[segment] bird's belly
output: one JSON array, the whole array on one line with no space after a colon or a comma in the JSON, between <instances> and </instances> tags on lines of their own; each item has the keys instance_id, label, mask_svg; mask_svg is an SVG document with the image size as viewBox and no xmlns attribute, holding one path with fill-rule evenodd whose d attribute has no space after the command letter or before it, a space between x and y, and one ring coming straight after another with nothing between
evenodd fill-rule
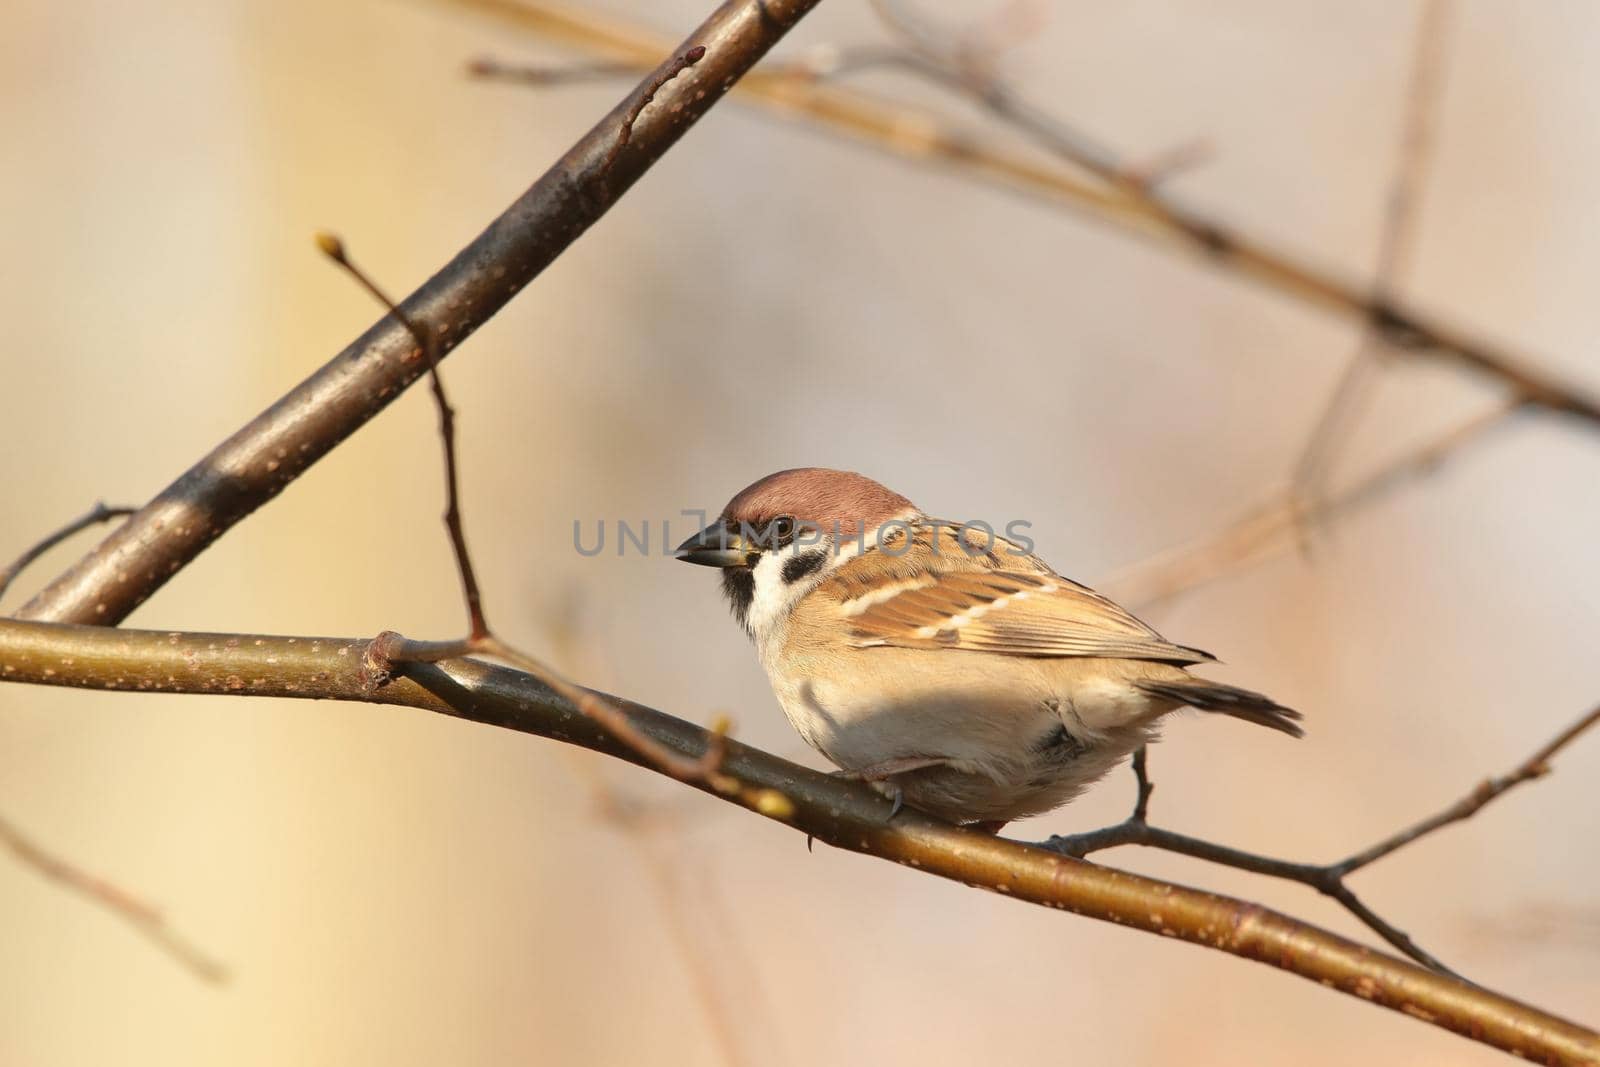
<instances>
[{"instance_id":1,"label":"bird's belly","mask_svg":"<svg viewBox=\"0 0 1600 1067\"><path fill-rule=\"evenodd\" d=\"M885 684L872 684L854 671L848 683L825 672L809 672L801 678L773 678L774 689L789 721L806 741L843 769L854 770L896 759L923 755L974 760L1029 744L1061 720L1049 710L1049 694L1014 686L1002 688L944 674L935 686L927 678L900 676Z\"/></svg>"},{"instance_id":2,"label":"bird's belly","mask_svg":"<svg viewBox=\"0 0 1600 1067\"><path fill-rule=\"evenodd\" d=\"M804 673L788 677L774 671L770 680L788 719L802 737L838 767L858 772L905 759L928 758L946 761L944 765L897 775L893 782L912 806L958 821L1016 818L1048 810L1069 800L1143 741L1143 730L1124 738L1099 735L1089 740L1071 714L1064 715L1059 677L1027 660L972 656L951 660L946 652L939 672L928 671L924 652L886 649L859 651L863 659L836 675L823 664L809 663Z\"/></svg>"}]
</instances>

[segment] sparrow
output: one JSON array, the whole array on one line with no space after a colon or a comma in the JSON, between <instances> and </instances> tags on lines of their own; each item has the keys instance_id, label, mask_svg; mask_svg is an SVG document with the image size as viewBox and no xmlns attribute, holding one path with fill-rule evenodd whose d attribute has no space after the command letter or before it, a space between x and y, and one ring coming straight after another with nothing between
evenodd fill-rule
<instances>
[{"instance_id":1,"label":"sparrow","mask_svg":"<svg viewBox=\"0 0 1600 1067\"><path fill-rule=\"evenodd\" d=\"M676 558L722 570L722 588L738 622L752 638L775 695L796 732L842 772L926 813L995 833L1009 821L1048 812L1072 799L1156 735L1162 717L1185 705L1300 736L1300 714L1258 693L1188 674L1188 667L1216 660L1207 652L1170 642L1111 600L1055 572L1026 547L980 523L961 524L930 517L901 495L856 472L801 467L768 475L736 494L712 523L677 547Z\"/></svg>"}]
</instances>

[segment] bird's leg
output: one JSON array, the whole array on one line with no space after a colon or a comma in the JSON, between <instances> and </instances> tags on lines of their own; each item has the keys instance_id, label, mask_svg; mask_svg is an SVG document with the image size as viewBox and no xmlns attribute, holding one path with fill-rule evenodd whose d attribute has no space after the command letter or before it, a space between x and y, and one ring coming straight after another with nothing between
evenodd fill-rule
<instances>
[{"instance_id":1,"label":"bird's leg","mask_svg":"<svg viewBox=\"0 0 1600 1067\"><path fill-rule=\"evenodd\" d=\"M894 758L851 770L841 770L833 772L835 776L868 783L888 782L897 775L926 768L946 765L952 761L942 757L911 756ZM891 783L891 811L888 818L892 820L904 806L902 789Z\"/></svg>"},{"instance_id":2,"label":"bird's leg","mask_svg":"<svg viewBox=\"0 0 1600 1067\"><path fill-rule=\"evenodd\" d=\"M867 782L880 782L900 774L930 767L945 765L952 761L942 757L911 756L894 758L851 770L842 770L834 772L836 776Z\"/></svg>"}]
</instances>

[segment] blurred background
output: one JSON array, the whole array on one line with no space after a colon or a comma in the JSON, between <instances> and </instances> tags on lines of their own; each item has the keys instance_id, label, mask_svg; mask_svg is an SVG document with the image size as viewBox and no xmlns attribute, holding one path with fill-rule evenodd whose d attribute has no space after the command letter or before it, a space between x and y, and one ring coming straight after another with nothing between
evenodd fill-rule
<instances>
[{"instance_id":1,"label":"blurred background","mask_svg":"<svg viewBox=\"0 0 1600 1067\"><path fill-rule=\"evenodd\" d=\"M227 985L204 984L94 904L0 858L0 1061L8 1064L1086 1062L1492 1063L1496 1053L1261 966L1005 900L821 846L656 777L552 742L397 708L0 688L0 815L59 854L146 898L233 972ZM707 573L653 556L576 553L572 523L676 518L783 466L830 465L866 471L940 515L1029 520L1042 558L1087 583L1223 526L1280 489L1359 338L1357 327L1075 216L759 114L731 100L717 108L603 220L446 365L461 423L467 525L497 627L589 683L701 722L729 713L740 738L811 765ZM406 292L439 266L620 97L631 80L538 90L465 78L475 55L560 65L573 55L480 16L423 0L9 1L0 12L0 316L6 324L0 556L9 557L98 498L137 505L376 319L371 300L314 252L311 233L330 227L389 289ZM1322 529L1307 554L1290 549L1146 614L1166 635L1222 654L1224 676L1305 710L1306 741L1192 716L1174 722L1151 758L1159 823L1287 858L1333 860L1510 768L1596 699L1600 439L1578 423L1525 414L1490 433L1434 474ZM1005 72L1029 98L1137 159L1204 137L1213 153L1168 188L1249 233L1355 279L1372 276L1421 10L1416 3L1046 2L1044 23L1005 56ZM1598 391L1596 302L1600 6L1451 3L1433 151L1401 294ZM130 626L311 634L458 634L463 614L445 536L434 411L416 389L139 609ZM1473 980L1594 1024L1600 996L1600 737L1562 754L1554 775L1359 875L1352 885L1378 910ZM1344 479L1494 401L1494 390L1448 366L1403 361L1386 375L1339 461ZM1309 890L1155 854L1119 851L1112 863L1261 900L1368 942L1370 935ZM1008 832L1030 839L1118 820L1132 803L1132 777L1120 770L1076 805ZM829 0L779 52L887 40L864 3ZM681 37L710 9L705 0L609 0L593 9ZM994 128L960 102L882 72L853 81ZM12 607L93 543L89 534L41 562L6 601ZM995 4L929 6L957 27L993 15Z\"/></svg>"}]
</instances>

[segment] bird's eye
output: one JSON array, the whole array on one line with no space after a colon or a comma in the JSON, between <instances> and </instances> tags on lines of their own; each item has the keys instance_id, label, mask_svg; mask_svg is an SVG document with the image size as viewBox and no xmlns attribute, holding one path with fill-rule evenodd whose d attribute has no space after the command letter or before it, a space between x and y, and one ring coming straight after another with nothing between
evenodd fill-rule
<instances>
[{"instance_id":1,"label":"bird's eye","mask_svg":"<svg viewBox=\"0 0 1600 1067\"><path fill-rule=\"evenodd\" d=\"M796 520L791 516L777 516L769 523L768 532L775 546L786 544L792 539L796 528Z\"/></svg>"}]
</instances>

